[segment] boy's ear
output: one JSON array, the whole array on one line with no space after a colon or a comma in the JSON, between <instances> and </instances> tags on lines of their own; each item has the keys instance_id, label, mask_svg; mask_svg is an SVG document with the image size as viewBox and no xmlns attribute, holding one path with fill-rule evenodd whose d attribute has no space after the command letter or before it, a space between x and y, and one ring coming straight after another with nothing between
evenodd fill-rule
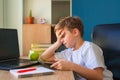
<instances>
[{"instance_id":1,"label":"boy's ear","mask_svg":"<svg viewBox=\"0 0 120 80\"><path fill-rule=\"evenodd\" d=\"M72 30L74 31L73 32L75 36L78 36L79 32L80 31L76 28Z\"/></svg>"}]
</instances>

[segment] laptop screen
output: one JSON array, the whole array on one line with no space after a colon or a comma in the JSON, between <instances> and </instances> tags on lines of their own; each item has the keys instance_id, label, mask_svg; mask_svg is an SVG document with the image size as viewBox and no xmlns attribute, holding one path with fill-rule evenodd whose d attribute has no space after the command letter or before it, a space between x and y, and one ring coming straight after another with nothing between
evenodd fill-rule
<instances>
[{"instance_id":1,"label":"laptop screen","mask_svg":"<svg viewBox=\"0 0 120 80\"><path fill-rule=\"evenodd\" d=\"M10 58L14 59L12 58L18 58L20 54L19 55L19 50L18 39L17 30L15 29L6 29L0 28L0 60L12 59Z\"/></svg>"}]
</instances>

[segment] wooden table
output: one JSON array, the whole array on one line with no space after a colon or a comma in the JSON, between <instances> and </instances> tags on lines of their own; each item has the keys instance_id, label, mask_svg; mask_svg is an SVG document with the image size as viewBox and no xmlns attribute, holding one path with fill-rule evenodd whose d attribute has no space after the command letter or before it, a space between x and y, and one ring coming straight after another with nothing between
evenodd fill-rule
<instances>
[{"instance_id":1,"label":"wooden table","mask_svg":"<svg viewBox=\"0 0 120 80\"><path fill-rule=\"evenodd\" d=\"M71 71L60 71L56 70L54 74L50 75L37 76L33 77L23 78L17 78L10 73L9 71L1 70L0 71L0 80L74 80L73 72Z\"/></svg>"}]
</instances>

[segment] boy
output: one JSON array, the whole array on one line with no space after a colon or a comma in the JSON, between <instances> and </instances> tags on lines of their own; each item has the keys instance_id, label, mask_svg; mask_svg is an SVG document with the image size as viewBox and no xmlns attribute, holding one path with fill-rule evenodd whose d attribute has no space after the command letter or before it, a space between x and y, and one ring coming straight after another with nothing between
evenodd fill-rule
<instances>
[{"instance_id":1,"label":"boy","mask_svg":"<svg viewBox=\"0 0 120 80\"><path fill-rule=\"evenodd\" d=\"M83 37L84 31L82 22L79 17L67 17L63 19L59 21L59 22L55 27L55 31L57 39L57 41L43 53L40 57L42 59L46 61L57 61L51 65L51 67L60 70L70 70L74 72L75 80L113 80L112 77L112 73L108 70L107 70L105 65L104 62L102 51L98 46L91 42L85 41L84 41L82 37ZM68 48L60 52L55 53L55 51L63 44Z\"/></svg>"}]
</instances>

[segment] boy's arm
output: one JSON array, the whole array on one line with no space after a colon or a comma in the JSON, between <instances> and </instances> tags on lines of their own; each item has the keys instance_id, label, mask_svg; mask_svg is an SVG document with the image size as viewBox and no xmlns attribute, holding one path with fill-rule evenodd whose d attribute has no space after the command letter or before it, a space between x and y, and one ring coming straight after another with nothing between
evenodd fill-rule
<instances>
[{"instance_id":1,"label":"boy's arm","mask_svg":"<svg viewBox=\"0 0 120 80\"><path fill-rule=\"evenodd\" d=\"M41 60L50 61L54 61L55 58L54 55L55 52L62 44L61 40L63 35L64 35L64 33L63 29L59 29L61 30L56 30L55 33L56 33L57 41L44 52L40 57Z\"/></svg>"},{"instance_id":2,"label":"boy's arm","mask_svg":"<svg viewBox=\"0 0 120 80\"><path fill-rule=\"evenodd\" d=\"M75 67L71 69L76 72L82 76L89 80L103 80L103 70L105 70L101 67L96 68L92 70L93 69L88 69L88 68L81 66L77 64L73 64L74 66Z\"/></svg>"},{"instance_id":3,"label":"boy's arm","mask_svg":"<svg viewBox=\"0 0 120 80\"><path fill-rule=\"evenodd\" d=\"M70 70L75 72L79 74L83 77L87 79L88 80L103 80L103 68L101 67L96 68L92 70L92 69L87 68L77 64L69 61L60 59L61 60L58 60L50 66L53 68L55 68L59 70Z\"/></svg>"},{"instance_id":4,"label":"boy's arm","mask_svg":"<svg viewBox=\"0 0 120 80\"><path fill-rule=\"evenodd\" d=\"M58 41L57 41L47 49L40 57L41 60L48 61L54 61L55 57L54 56L55 51L60 47L61 43Z\"/></svg>"}]
</instances>

